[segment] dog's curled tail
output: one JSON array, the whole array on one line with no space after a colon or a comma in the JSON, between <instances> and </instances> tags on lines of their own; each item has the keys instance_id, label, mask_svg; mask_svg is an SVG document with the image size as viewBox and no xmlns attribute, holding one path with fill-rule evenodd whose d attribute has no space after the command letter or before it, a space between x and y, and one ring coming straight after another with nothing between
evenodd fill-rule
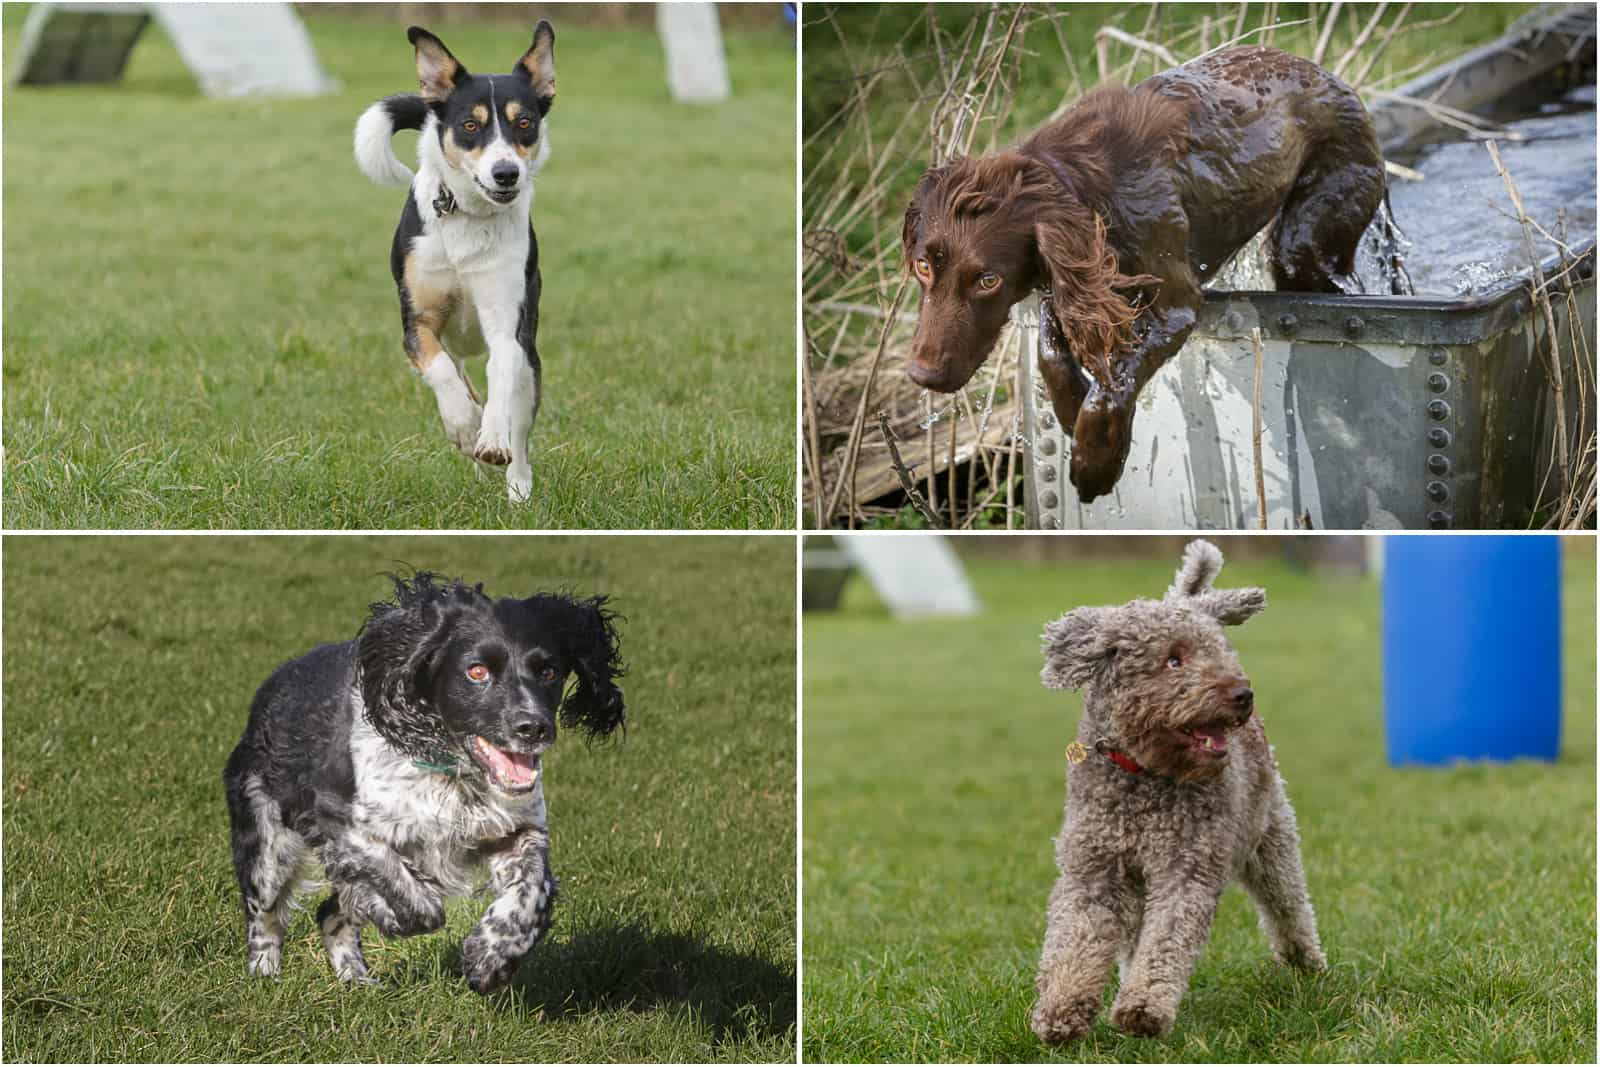
<instances>
[{"instance_id":1,"label":"dog's curled tail","mask_svg":"<svg viewBox=\"0 0 1600 1067\"><path fill-rule=\"evenodd\" d=\"M388 97L371 105L361 116L356 125L354 136L354 154L360 170L378 184L409 186L414 173L395 156L391 145L391 138L397 129L421 130L428 108L417 94L402 94Z\"/></svg>"}]
</instances>

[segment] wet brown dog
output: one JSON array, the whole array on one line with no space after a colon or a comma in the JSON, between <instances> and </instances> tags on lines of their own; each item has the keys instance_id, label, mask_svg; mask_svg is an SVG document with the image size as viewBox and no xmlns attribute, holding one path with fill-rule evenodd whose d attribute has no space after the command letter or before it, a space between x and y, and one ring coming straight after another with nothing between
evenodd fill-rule
<instances>
[{"instance_id":1,"label":"wet brown dog","mask_svg":"<svg viewBox=\"0 0 1600 1067\"><path fill-rule=\"evenodd\" d=\"M959 159L925 173L905 214L903 237L906 259L922 286L921 310L907 373L921 386L946 393L962 388L993 348L1011 307L1037 288L1049 291L1041 318L1039 366L1060 423L1073 437L1070 477L1086 503L1112 490L1128 458L1136 394L1187 339L1202 301L1201 287L1238 249L1276 217L1268 248L1278 289L1334 293L1351 290L1356 246L1385 194L1384 162L1369 118L1356 92L1309 61L1265 46L1221 50L1126 88L1100 87L1016 148L990 157Z\"/></svg>"}]
</instances>

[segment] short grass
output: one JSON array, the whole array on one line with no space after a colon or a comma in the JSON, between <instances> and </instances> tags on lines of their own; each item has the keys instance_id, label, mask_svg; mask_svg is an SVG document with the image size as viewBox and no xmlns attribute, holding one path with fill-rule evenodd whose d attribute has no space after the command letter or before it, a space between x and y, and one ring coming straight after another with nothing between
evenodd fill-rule
<instances>
[{"instance_id":1,"label":"short grass","mask_svg":"<svg viewBox=\"0 0 1600 1067\"><path fill-rule=\"evenodd\" d=\"M780 537L486 538L10 537L4 545L4 1025L0 1056L8 1062L202 1061L401 1062L793 1061L795 1042L795 704L793 539ZM342 989L333 978L307 912L294 918L279 981L249 979L220 776L255 687L280 660L355 632L368 602L386 591L381 572L404 565L469 576L501 595L554 587L611 594L621 612L630 725L622 743L589 746L567 734L548 761L554 867L565 887L550 939L536 950L508 992L479 999L452 968L484 901L454 902L445 932L387 943L369 929L367 954L380 987Z\"/></svg>"},{"instance_id":2,"label":"short grass","mask_svg":"<svg viewBox=\"0 0 1600 1067\"><path fill-rule=\"evenodd\" d=\"M1308 878L1331 971L1306 978L1274 965L1243 891L1229 889L1171 1036L1161 1040L1126 1039L1102 1020L1087 1039L1052 1054L1027 1026L1063 797L1064 748L1074 733L1081 698L1044 690L1038 680L1041 624L1073 606L1161 594L1176 561L1039 566L974 561L969 572L987 610L976 620L893 623L855 578L842 614L804 617L804 1057L809 1061L1389 1061L1593 1061L1595 1056L1596 574L1592 539L1566 558L1563 750L1558 763L1395 771L1384 763L1377 583L1324 580L1263 561L1230 562L1221 584L1266 586L1268 613L1233 632L1298 813Z\"/></svg>"},{"instance_id":3,"label":"short grass","mask_svg":"<svg viewBox=\"0 0 1600 1067\"><path fill-rule=\"evenodd\" d=\"M358 113L379 96L415 89L415 68L403 25L312 13L306 20L314 46L343 91L314 100L206 100L161 31L146 31L124 80L110 87L8 90L4 95L4 503L7 528L792 528L794 520L794 48L784 32L732 28L724 35L735 98L720 106L681 106L668 99L661 48L650 29L564 28L556 11L560 96L551 117L553 150L533 211L544 279L539 338L546 395L533 438L534 500L525 506L506 501L502 471L480 471L446 444L431 393L406 363L388 254L404 191L373 186L354 166L349 141ZM439 30L469 69L508 70L526 46L526 31L452 24ZM7 4L2 18L7 62L14 56L25 11ZM399 135L396 153L413 161L415 134Z\"/></svg>"}]
</instances>

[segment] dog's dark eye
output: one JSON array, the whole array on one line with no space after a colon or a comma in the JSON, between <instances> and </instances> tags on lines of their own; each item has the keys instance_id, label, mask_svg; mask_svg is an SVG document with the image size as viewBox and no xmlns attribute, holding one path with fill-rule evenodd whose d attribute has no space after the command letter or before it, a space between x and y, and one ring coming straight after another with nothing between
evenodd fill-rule
<instances>
[{"instance_id":1,"label":"dog's dark eye","mask_svg":"<svg viewBox=\"0 0 1600 1067\"><path fill-rule=\"evenodd\" d=\"M484 665L480 663L475 663L468 667L466 672L468 677L475 682L482 682L487 680L490 675L489 669Z\"/></svg>"},{"instance_id":2,"label":"dog's dark eye","mask_svg":"<svg viewBox=\"0 0 1600 1067\"><path fill-rule=\"evenodd\" d=\"M1001 276L992 272L985 272L979 276L977 283L980 290L987 292L991 292L998 288L1001 282Z\"/></svg>"},{"instance_id":3,"label":"dog's dark eye","mask_svg":"<svg viewBox=\"0 0 1600 1067\"><path fill-rule=\"evenodd\" d=\"M1182 666L1182 658L1177 652L1170 654L1166 662L1168 667L1175 669Z\"/></svg>"},{"instance_id":4,"label":"dog's dark eye","mask_svg":"<svg viewBox=\"0 0 1600 1067\"><path fill-rule=\"evenodd\" d=\"M545 666L539 672L538 676L541 682L550 683L556 680L558 673L556 669L552 666Z\"/></svg>"},{"instance_id":5,"label":"dog's dark eye","mask_svg":"<svg viewBox=\"0 0 1600 1067\"><path fill-rule=\"evenodd\" d=\"M463 125L463 130L468 133L475 133L479 127L477 122L468 119Z\"/></svg>"}]
</instances>

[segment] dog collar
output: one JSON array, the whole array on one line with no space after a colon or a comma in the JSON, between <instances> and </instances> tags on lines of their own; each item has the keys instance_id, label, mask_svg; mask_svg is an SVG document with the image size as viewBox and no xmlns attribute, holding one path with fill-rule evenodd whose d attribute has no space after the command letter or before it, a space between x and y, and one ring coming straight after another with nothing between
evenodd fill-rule
<instances>
[{"instance_id":1,"label":"dog collar","mask_svg":"<svg viewBox=\"0 0 1600 1067\"><path fill-rule=\"evenodd\" d=\"M1127 773L1137 775L1143 773L1143 767L1126 754L1112 747L1108 739L1100 738L1094 744L1093 751L1105 756ZM1066 758L1073 764L1081 763L1085 760L1090 749L1078 741L1074 741L1066 749Z\"/></svg>"},{"instance_id":2,"label":"dog collar","mask_svg":"<svg viewBox=\"0 0 1600 1067\"><path fill-rule=\"evenodd\" d=\"M415 768L424 771L443 775L449 778L458 778L461 774L461 768L459 760L450 757L442 753L433 755L430 759L416 759L412 761Z\"/></svg>"},{"instance_id":3,"label":"dog collar","mask_svg":"<svg viewBox=\"0 0 1600 1067\"><path fill-rule=\"evenodd\" d=\"M437 217L442 217L454 213L457 209L457 202L448 186L441 182L439 194L431 201Z\"/></svg>"}]
</instances>

